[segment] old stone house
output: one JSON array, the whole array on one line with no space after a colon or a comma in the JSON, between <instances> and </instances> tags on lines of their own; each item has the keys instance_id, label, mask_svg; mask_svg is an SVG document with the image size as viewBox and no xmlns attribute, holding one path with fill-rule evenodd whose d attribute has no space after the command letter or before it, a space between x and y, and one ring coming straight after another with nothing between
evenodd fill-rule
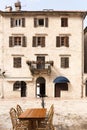
<instances>
[{"instance_id":1,"label":"old stone house","mask_svg":"<svg viewBox=\"0 0 87 130\"><path fill-rule=\"evenodd\" d=\"M24 97L37 97L40 95L51 97L68 98L68 99L73 98L80 98L85 96L84 87L84 73L83 69L84 63L84 58L83 54L84 50L84 30L83 26L86 13L85 11L56 11L52 10L32 11L21 11L21 2L16 2L15 5L15 11L12 10L12 7L6 7L6 11L0 11L0 94L1 98Z\"/></svg>"}]
</instances>

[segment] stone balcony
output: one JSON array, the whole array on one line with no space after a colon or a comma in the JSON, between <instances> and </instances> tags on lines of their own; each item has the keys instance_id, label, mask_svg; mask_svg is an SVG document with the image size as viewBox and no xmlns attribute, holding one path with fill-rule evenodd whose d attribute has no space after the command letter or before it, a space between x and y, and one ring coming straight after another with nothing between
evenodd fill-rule
<instances>
[{"instance_id":1,"label":"stone balcony","mask_svg":"<svg viewBox=\"0 0 87 130\"><path fill-rule=\"evenodd\" d=\"M53 61L45 61L47 62L40 61L42 62L38 61L29 61L25 62L29 65L29 68L33 76L34 75L37 74L35 75L40 74L45 74L50 75L51 73L51 66L53 66Z\"/></svg>"}]
</instances>

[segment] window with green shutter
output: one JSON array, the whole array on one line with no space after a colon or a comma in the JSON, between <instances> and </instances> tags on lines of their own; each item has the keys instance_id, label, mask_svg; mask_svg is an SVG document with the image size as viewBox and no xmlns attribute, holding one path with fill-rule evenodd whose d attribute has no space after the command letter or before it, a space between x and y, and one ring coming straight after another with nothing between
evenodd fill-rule
<instances>
[{"instance_id":1,"label":"window with green shutter","mask_svg":"<svg viewBox=\"0 0 87 130\"><path fill-rule=\"evenodd\" d=\"M14 57L13 60L13 67L16 68L21 68L21 57Z\"/></svg>"},{"instance_id":2,"label":"window with green shutter","mask_svg":"<svg viewBox=\"0 0 87 130\"><path fill-rule=\"evenodd\" d=\"M27 42L26 44L27 39L24 35L22 38L22 47L27 47Z\"/></svg>"},{"instance_id":3,"label":"window with green shutter","mask_svg":"<svg viewBox=\"0 0 87 130\"><path fill-rule=\"evenodd\" d=\"M69 57L61 57L61 68L69 68Z\"/></svg>"},{"instance_id":4,"label":"window with green shutter","mask_svg":"<svg viewBox=\"0 0 87 130\"><path fill-rule=\"evenodd\" d=\"M10 36L9 39L9 47L19 46L26 47L27 47L27 43L26 38L25 36Z\"/></svg>"},{"instance_id":5,"label":"window with green shutter","mask_svg":"<svg viewBox=\"0 0 87 130\"><path fill-rule=\"evenodd\" d=\"M48 18L34 18L34 27L48 27Z\"/></svg>"},{"instance_id":6,"label":"window with green shutter","mask_svg":"<svg viewBox=\"0 0 87 130\"><path fill-rule=\"evenodd\" d=\"M11 27L25 27L25 18L12 18L11 17L10 22Z\"/></svg>"},{"instance_id":7,"label":"window with green shutter","mask_svg":"<svg viewBox=\"0 0 87 130\"><path fill-rule=\"evenodd\" d=\"M67 36L57 36L56 39L56 47L61 47L62 46L69 47L69 37Z\"/></svg>"},{"instance_id":8,"label":"window with green shutter","mask_svg":"<svg viewBox=\"0 0 87 130\"><path fill-rule=\"evenodd\" d=\"M68 27L68 18L64 17L66 18L61 18L61 27Z\"/></svg>"},{"instance_id":9,"label":"window with green shutter","mask_svg":"<svg viewBox=\"0 0 87 130\"><path fill-rule=\"evenodd\" d=\"M37 46L45 47L45 37L43 36L44 37L38 36L33 36L32 45L32 47L39 47Z\"/></svg>"}]
</instances>

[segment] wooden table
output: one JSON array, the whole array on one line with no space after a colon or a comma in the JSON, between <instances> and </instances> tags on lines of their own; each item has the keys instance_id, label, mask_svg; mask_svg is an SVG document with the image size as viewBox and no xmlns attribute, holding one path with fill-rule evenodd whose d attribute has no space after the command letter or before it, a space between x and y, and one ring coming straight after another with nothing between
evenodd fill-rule
<instances>
[{"instance_id":1,"label":"wooden table","mask_svg":"<svg viewBox=\"0 0 87 130\"><path fill-rule=\"evenodd\" d=\"M46 115L46 109L44 108L31 108L33 109L28 109L23 112L19 117L20 120L29 120L29 128L27 129L31 130L35 130L36 128L36 122L38 122L45 119Z\"/></svg>"}]
</instances>

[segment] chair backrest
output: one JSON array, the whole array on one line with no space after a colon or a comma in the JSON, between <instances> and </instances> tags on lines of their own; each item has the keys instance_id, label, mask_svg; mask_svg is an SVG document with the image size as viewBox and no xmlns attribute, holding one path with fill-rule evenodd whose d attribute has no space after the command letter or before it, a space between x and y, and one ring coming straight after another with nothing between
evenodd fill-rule
<instances>
[{"instance_id":1,"label":"chair backrest","mask_svg":"<svg viewBox=\"0 0 87 130\"><path fill-rule=\"evenodd\" d=\"M48 112L47 117L47 119L48 117L47 122L49 122L49 124L52 124L53 122L54 108L54 105L52 104Z\"/></svg>"},{"instance_id":2,"label":"chair backrest","mask_svg":"<svg viewBox=\"0 0 87 130\"><path fill-rule=\"evenodd\" d=\"M23 111L21 106L17 104L16 108L17 110L17 115L19 116Z\"/></svg>"},{"instance_id":3,"label":"chair backrest","mask_svg":"<svg viewBox=\"0 0 87 130\"><path fill-rule=\"evenodd\" d=\"M17 117L17 113L15 109L13 108L11 108L9 113L10 113L11 120L13 128L14 129L18 122L17 118L18 119Z\"/></svg>"},{"instance_id":4,"label":"chair backrest","mask_svg":"<svg viewBox=\"0 0 87 130\"><path fill-rule=\"evenodd\" d=\"M48 116L52 113L54 113L54 105L52 104L48 112L47 116L50 117Z\"/></svg>"}]
</instances>

